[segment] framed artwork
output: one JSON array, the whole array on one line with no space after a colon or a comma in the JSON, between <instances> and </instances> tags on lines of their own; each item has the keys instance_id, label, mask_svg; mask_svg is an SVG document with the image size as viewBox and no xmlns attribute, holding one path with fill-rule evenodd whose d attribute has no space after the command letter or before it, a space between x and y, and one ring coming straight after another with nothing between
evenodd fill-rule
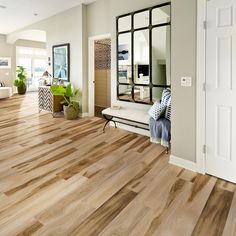
<instances>
[{"instance_id":1,"label":"framed artwork","mask_svg":"<svg viewBox=\"0 0 236 236\"><path fill-rule=\"evenodd\" d=\"M70 80L70 44L62 44L60 45L56 45L52 47L53 65L53 77L61 80L69 82Z\"/></svg>"},{"instance_id":2,"label":"framed artwork","mask_svg":"<svg viewBox=\"0 0 236 236\"><path fill-rule=\"evenodd\" d=\"M9 57L0 57L0 69L10 69L11 67L11 58Z\"/></svg>"},{"instance_id":3,"label":"framed artwork","mask_svg":"<svg viewBox=\"0 0 236 236\"><path fill-rule=\"evenodd\" d=\"M125 45L119 45L118 54L118 60L128 60L129 58L129 45L127 44L123 44Z\"/></svg>"}]
</instances>

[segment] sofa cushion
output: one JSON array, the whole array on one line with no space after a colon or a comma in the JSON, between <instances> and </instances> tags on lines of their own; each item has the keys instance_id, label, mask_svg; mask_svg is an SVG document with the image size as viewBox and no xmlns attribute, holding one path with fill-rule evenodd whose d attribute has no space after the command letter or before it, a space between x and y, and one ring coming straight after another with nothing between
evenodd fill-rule
<instances>
[{"instance_id":1,"label":"sofa cushion","mask_svg":"<svg viewBox=\"0 0 236 236\"><path fill-rule=\"evenodd\" d=\"M10 87L0 87L0 99L8 98L12 96L12 88Z\"/></svg>"},{"instance_id":2,"label":"sofa cushion","mask_svg":"<svg viewBox=\"0 0 236 236\"><path fill-rule=\"evenodd\" d=\"M166 107L165 105L158 102L155 102L148 112L148 113L153 119L158 120L164 113L165 115Z\"/></svg>"},{"instance_id":3,"label":"sofa cushion","mask_svg":"<svg viewBox=\"0 0 236 236\"><path fill-rule=\"evenodd\" d=\"M5 83L1 82L0 83L0 87L5 87Z\"/></svg>"}]
</instances>

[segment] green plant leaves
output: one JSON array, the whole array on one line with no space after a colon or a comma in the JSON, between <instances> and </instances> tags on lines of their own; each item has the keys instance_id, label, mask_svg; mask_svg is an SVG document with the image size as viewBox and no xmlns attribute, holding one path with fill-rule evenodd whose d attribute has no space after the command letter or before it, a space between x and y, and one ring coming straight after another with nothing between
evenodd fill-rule
<instances>
[{"instance_id":1,"label":"green plant leaves","mask_svg":"<svg viewBox=\"0 0 236 236\"><path fill-rule=\"evenodd\" d=\"M71 97L71 98L75 96L73 92L74 90L73 86L71 83L66 87L66 91L65 96L70 97Z\"/></svg>"},{"instance_id":2,"label":"green plant leaves","mask_svg":"<svg viewBox=\"0 0 236 236\"><path fill-rule=\"evenodd\" d=\"M58 85L52 85L50 88L50 89L54 96L55 95L64 96L66 93L66 88L62 87L64 86Z\"/></svg>"},{"instance_id":3,"label":"green plant leaves","mask_svg":"<svg viewBox=\"0 0 236 236\"><path fill-rule=\"evenodd\" d=\"M17 66L18 69L16 70L18 79L17 78L14 82L14 86L18 87L19 88L26 88L26 79L27 73L25 71L24 67L20 66Z\"/></svg>"},{"instance_id":4,"label":"green plant leaves","mask_svg":"<svg viewBox=\"0 0 236 236\"><path fill-rule=\"evenodd\" d=\"M75 90L72 84L70 83L66 86L68 87L64 87L63 85L52 85L50 88L50 89L54 96L55 95L63 96L64 97L64 101L62 103L67 106L72 107L76 110L79 110L79 104L75 99L78 94L80 90L79 89Z\"/></svg>"}]
</instances>

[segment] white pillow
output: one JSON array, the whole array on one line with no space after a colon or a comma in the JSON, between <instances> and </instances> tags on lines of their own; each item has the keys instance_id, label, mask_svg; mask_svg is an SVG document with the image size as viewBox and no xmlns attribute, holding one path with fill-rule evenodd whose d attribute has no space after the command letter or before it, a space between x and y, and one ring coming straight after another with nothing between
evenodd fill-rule
<instances>
[{"instance_id":1,"label":"white pillow","mask_svg":"<svg viewBox=\"0 0 236 236\"><path fill-rule=\"evenodd\" d=\"M162 104L158 102L155 102L148 112L148 113L153 119L157 120L165 113L166 109L166 105Z\"/></svg>"}]
</instances>

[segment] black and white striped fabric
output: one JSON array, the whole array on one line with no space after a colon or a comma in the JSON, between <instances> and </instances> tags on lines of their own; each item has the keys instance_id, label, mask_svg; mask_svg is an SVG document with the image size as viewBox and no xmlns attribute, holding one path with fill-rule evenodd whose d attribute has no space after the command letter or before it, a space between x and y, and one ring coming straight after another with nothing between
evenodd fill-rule
<instances>
[{"instance_id":1,"label":"black and white striped fabric","mask_svg":"<svg viewBox=\"0 0 236 236\"><path fill-rule=\"evenodd\" d=\"M171 97L170 97L166 107L165 116L165 118L171 121Z\"/></svg>"},{"instance_id":2,"label":"black and white striped fabric","mask_svg":"<svg viewBox=\"0 0 236 236\"><path fill-rule=\"evenodd\" d=\"M0 83L0 87L5 87L5 83L1 82Z\"/></svg>"},{"instance_id":3,"label":"black and white striped fabric","mask_svg":"<svg viewBox=\"0 0 236 236\"><path fill-rule=\"evenodd\" d=\"M153 119L158 120L164 113L165 115L166 110L166 106L158 102L155 102L148 112L148 113Z\"/></svg>"},{"instance_id":4,"label":"black and white striped fabric","mask_svg":"<svg viewBox=\"0 0 236 236\"><path fill-rule=\"evenodd\" d=\"M168 89L164 89L162 94L161 105L162 103L165 107L166 106L165 114L165 118L169 120L171 120L171 91Z\"/></svg>"},{"instance_id":5,"label":"black and white striped fabric","mask_svg":"<svg viewBox=\"0 0 236 236\"><path fill-rule=\"evenodd\" d=\"M164 89L162 93L161 103L165 105L166 107L167 105L167 104L171 96L171 91L168 89Z\"/></svg>"}]
</instances>

